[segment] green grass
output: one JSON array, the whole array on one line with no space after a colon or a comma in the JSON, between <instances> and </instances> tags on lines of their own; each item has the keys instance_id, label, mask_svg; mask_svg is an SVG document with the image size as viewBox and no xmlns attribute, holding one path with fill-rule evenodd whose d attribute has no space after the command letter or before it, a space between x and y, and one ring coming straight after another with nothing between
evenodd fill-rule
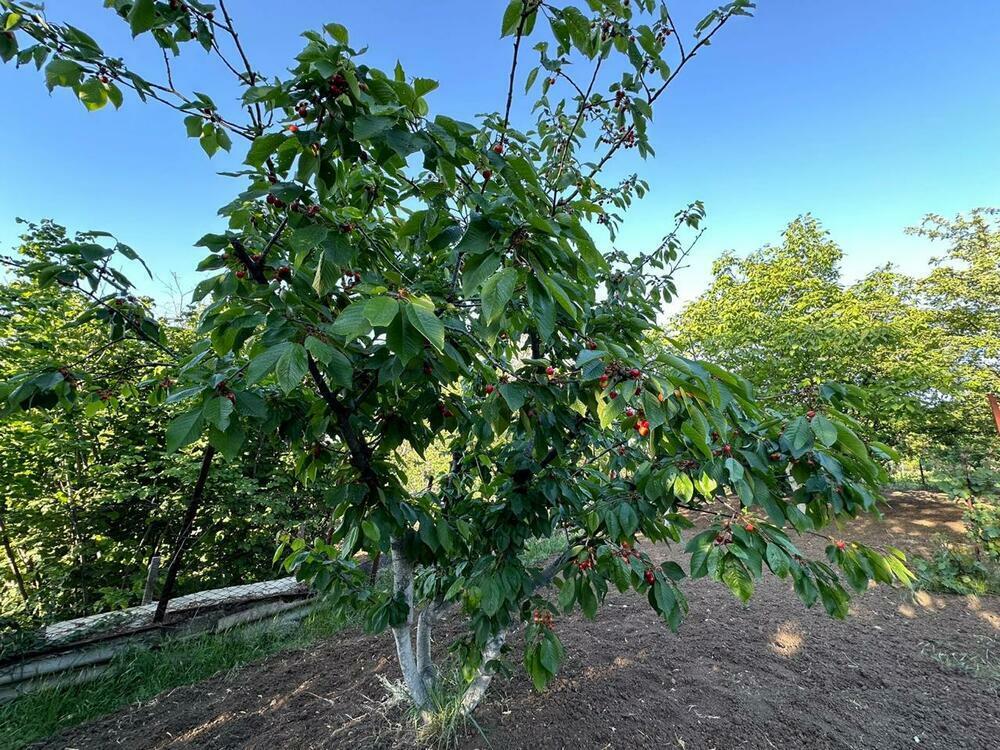
<instances>
[{"instance_id":1,"label":"green grass","mask_svg":"<svg viewBox=\"0 0 1000 750\"><path fill-rule=\"evenodd\" d=\"M529 565L537 565L544 562L565 550L567 546L567 542L564 536L560 533L556 533L549 537L545 538L536 538L527 543L525 550L522 556L523 561Z\"/></svg>"},{"instance_id":2,"label":"green grass","mask_svg":"<svg viewBox=\"0 0 1000 750\"><path fill-rule=\"evenodd\" d=\"M40 690L23 696L0 706L0 750L10 750L23 747L58 731L113 712L122 707L149 699L166 690L194 683L221 673L233 671L244 665L283 651L304 647L341 630L350 623L322 604L301 622L266 622L223 633L202 635L187 639L167 640L157 649L136 647L116 656L108 670L95 680L79 685Z\"/></svg>"}]
</instances>

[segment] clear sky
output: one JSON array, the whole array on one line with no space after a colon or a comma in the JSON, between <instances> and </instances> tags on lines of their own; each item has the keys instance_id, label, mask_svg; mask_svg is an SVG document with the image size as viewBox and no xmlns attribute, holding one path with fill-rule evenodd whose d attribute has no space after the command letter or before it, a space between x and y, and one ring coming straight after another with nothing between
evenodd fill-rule
<instances>
[{"instance_id":1,"label":"clear sky","mask_svg":"<svg viewBox=\"0 0 1000 750\"><path fill-rule=\"evenodd\" d=\"M619 171L639 170L651 182L651 194L633 210L617 246L637 251L656 241L676 210L695 198L705 200L709 227L689 267L677 278L683 298L694 296L705 285L712 260L726 248L745 253L777 239L786 222L807 211L821 219L847 253L844 273L850 280L889 260L917 274L939 250L901 231L929 211L949 215L983 205L1000 205L1000 3L995 0L845 0L834 4L808 0L759 0L756 18L736 20L687 68L656 114L653 138L658 157L644 165L624 161ZM176 272L187 289L194 285L193 267L203 253L191 244L219 224L215 210L230 200L240 185L215 173L237 164L244 156L206 158L195 141L186 139L180 119L160 106L127 99L123 109L87 113L64 88L49 96L34 69L0 65L3 107L0 119L0 249L10 249L19 231L13 217L52 218L74 229L106 229L135 247L150 263L159 281L143 284L143 292L165 295L163 282ZM432 110L465 119L500 108L510 58L509 41L497 38L505 0L370 0L349 3L342 0L229 0L254 65L264 71L281 72L301 46L300 31L334 20L348 26L355 46L369 45L370 64L390 68L400 58L408 73L438 79L442 87L429 96ZM155 79L163 66L154 47L132 45L126 26L96 0L48 0L48 15L86 29L108 50L126 57L135 69ZM225 100L232 92L225 74L190 44L177 67L178 82ZM678 26L689 26L715 2L675 1Z\"/></svg>"}]
</instances>

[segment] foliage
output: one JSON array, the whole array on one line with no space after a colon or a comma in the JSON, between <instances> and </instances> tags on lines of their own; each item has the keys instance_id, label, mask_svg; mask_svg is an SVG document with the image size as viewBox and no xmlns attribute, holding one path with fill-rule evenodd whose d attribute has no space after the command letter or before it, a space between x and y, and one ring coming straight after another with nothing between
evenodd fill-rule
<instances>
[{"instance_id":1,"label":"foliage","mask_svg":"<svg viewBox=\"0 0 1000 750\"><path fill-rule=\"evenodd\" d=\"M1000 564L1000 503L982 501L973 503L969 509L963 514L971 542L980 555L984 556L996 563Z\"/></svg>"},{"instance_id":2,"label":"foliage","mask_svg":"<svg viewBox=\"0 0 1000 750\"><path fill-rule=\"evenodd\" d=\"M1000 232L991 210L977 210L951 221L931 216L914 233L950 243L948 251L923 278L910 278L889 267L877 269L854 285L843 285L839 265L844 254L812 216L801 217L787 226L781 246L768 246L743 258L729 252L715 263L713 284L672 321L680 345L697 355L716 359L761 386L766 396L790 407L809 409L818 383L828 379L863 387L869 396L863 414L857 413L867 427L922 460L921 469L945 463L943 474L956 478L951 494L969 498L997 487L996 436L985 395L1000 389L997 342L1000 338L995 292L1000 286Z\"/></svg>"},{"instance_id":3,"label":"foliage","mask_svg":"<svg viewBox=\"0 0 1000 750\"><path fill-rule=\"evenodd\" d=\"M21 264L0 288L0 340L8 342L0 354L0 378L7 378L4 393L25 394L48 377L73 393L72 409L11 409L0 423L0 484L5 487L0 514L10 551L23 579L26 597L21 594L11 572L4 583L2 614L24 623L84 615L136 604L141 600L149 557L158 552L167 560L180 528L184 499L198 469L188 452L172 454L165 450L165 426L178 412L167 371L172 365L171 354L110 324L111 339L104 321L89 319L91 297L78 290L40 285L57 248L64 252L74 245L98 254L95 235L66 236L65 229L49 222L27 228L17 256L34 262L40 277ZM190 552L192 565L180 584L180 593L272 577L270 562L276 534L291 524L304 523L303 531L323 534L327 521L322 486L303 488L294 478L283 441L260 431L250 437L245 463L221 466L212 477L210 500L194 531L198 540ZM169 350L189 346L194 336L193 321L186 319L164 324L162 346ZM115 296L129 305L145 309L151 301ZM19 372L44 372L40 380L18 377Z\"/></svg>"},{"instance_id":4,"label":"foliage","mask_svg":"<svg viewBox=\"0 0 1000 750\"><path fill-rule=\"evenodd\" d=\"M1000 594L1000 570L997 566L981 560L968 550L941 543L929 558L915 557L912 565L917 576L916 587L929 591L966 595Z\"/></svg>"},{"instance_id":5,"label":"foliage","mask_svg":"<svg viewBox=\"0 0 1000 750\"><path fill-rule=\"evenodd\" d=\"M915 559L915 571L917 575L917 585L928 590L962 594L1000 594L1000 506L997 502L984 499L971 503L963 515L966 528L966 540L964 544L953 544L939 543L930 559L919 558Z\"/></svg>"},{"instance_id":6,"label":"foliage","mask_svg":"<svg viewBox=\"0 0 1000 750\"><path fill-rule=\"evenodd\" d=\"M70 87L87 107L118 99L111 85L172 104L208 153L233 146L225 132L248 141L241 192L221 210L228 228L198 241L208 254L199 269L213 272L194 293L205 302L190 349L179 353L171 398L182 410L165 430L168 450L205 440L231 464L245 464L250 434L277 434L293 448L298 478L331 483L336 524L327 539L292 539L276 558L349 608L361 607L371 631L391 627L409 694L419 708L428 707L437 681L430 655L430 628L443 611L457 605L468 617L468 629L452 649L461 662L466 713L478 703L502 654L507 633L527 623L524 665L539 689L556 674L563 656L554 618L578 607L591 618L611 587L637 590L674 630L688 610L681 579L711 576L746 602L766 567L791 582L804 602L845 617L850 589L911 580L899 550L875 550L828 536L827 560L807 559L784 530L813 533L839 519L876 511L889 448L864 441L847 410L864 395L856 388L825 383L815 389L812 412L791 418L757 400L748 381L713 364L645 346L663 303L675 294L670 272L705 213L697 202L681 211L660 245L639 255L600 251L590 230L604 227L613 239L627 207L646 190L638 176L605 185L603 169L623 148L652 156L648 133L653 107L677 76L732 18L749 14L753 4L737 0L709 13L688 39L653 0L553 4L513 0L503 17L502 34L513 38L513 60L504 108L473 124L429 112L435 81L369 67L338 23L305 34L306 44L287 77L263 77L249 63L225 4L135 2L110 2L138 35L149 33L170 53L194 38L220 55L223 41L233 53L247 122L223 113L209 97L152 84L73 27L40 20L19 3L0 0L8 14L7 56L44 63L49 87ZM26 375L7 400L13 408L75 405L84 397L52 370ZM47 266L25 268L42 283L82 284L108 264L68 250ZM688 541L689 572L672 562L655 565L636 539L678 542L690 524L683 510L710 515L709 526ZM524 79L525 90L538 92L533 127L519 130L509 120L525 43L533 35L539 63ZM443 442L452 458L446 471L414 492L402 451L424 452ZM367 587L357 556L391 551L395 581L391 593ZM526 561L525 546L558 535L568 544L547 566ZM113 330L138 320L113 309L106 317ZM153 340L163 333L131 325L138 336ZM110 302L99 298L91 309L100 315ZM542 585L556 583L555 601Z\"/></svg>"}]
</instances>

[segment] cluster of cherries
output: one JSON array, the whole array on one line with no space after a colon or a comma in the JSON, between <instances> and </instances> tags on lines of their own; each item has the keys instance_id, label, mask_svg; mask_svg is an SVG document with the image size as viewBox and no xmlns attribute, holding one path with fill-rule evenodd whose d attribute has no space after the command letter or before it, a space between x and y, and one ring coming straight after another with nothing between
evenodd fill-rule
<instances>
[{"instance_id":1,"label":"cluster of cherries","mask_svg":"<svg viewBox=\"0 0 1000 750\"><path fill-rule=\"evenodd\" d=\"M589 557L587 558L576 562L576 565L580 571L592 570L595 566L594 560Z\"/></svg>"},{"instance_id":2,"label":"cluster of cherries","mask_svg":"<svg viewBox=\"0 0 1000 750\"><path fill-rule=\"evenodd\" d=\"M554 619L550 611L533 610L533 622L537 625L552 630L554 625Z\"/></svg>"},{"instance_id":3,"label":"cluster of cherries","mask_svg":"<svg viewBox=\"0 0 1000 750\"><path fill-rule=\"evenodd\" d=\"M348 83L343 74L338 72L330 79L329 86L330 95L335 98L347 92L348 88Z\"/></svg>"}]
</instances>

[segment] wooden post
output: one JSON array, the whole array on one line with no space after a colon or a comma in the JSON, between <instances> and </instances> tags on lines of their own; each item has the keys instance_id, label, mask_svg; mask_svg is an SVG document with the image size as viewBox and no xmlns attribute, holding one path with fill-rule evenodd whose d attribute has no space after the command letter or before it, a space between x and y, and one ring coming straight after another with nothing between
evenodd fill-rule
<instances>
[{"instance_id":1,"label":"wooden post","mask_svg":"<svg viewBox=\"0 0 1000 750\"><path fill-rule=\"evenodd\" d=\"M154 554L151 558L148 568L142 603L144 605L151 603L155 595L155 588L158 577L161 559L159 554Z\"/></svg>"},{"instance_id":2,"label":"wooden post","mask_svg":"<svg viewBox=\"0 0 1000 750\"><path fill-rule=\"evenodd\" d=\"M995 394L987 394L987 398L990 405L997 431L1000 435L1000 402Z\"/></svg>"}]
</instances>

